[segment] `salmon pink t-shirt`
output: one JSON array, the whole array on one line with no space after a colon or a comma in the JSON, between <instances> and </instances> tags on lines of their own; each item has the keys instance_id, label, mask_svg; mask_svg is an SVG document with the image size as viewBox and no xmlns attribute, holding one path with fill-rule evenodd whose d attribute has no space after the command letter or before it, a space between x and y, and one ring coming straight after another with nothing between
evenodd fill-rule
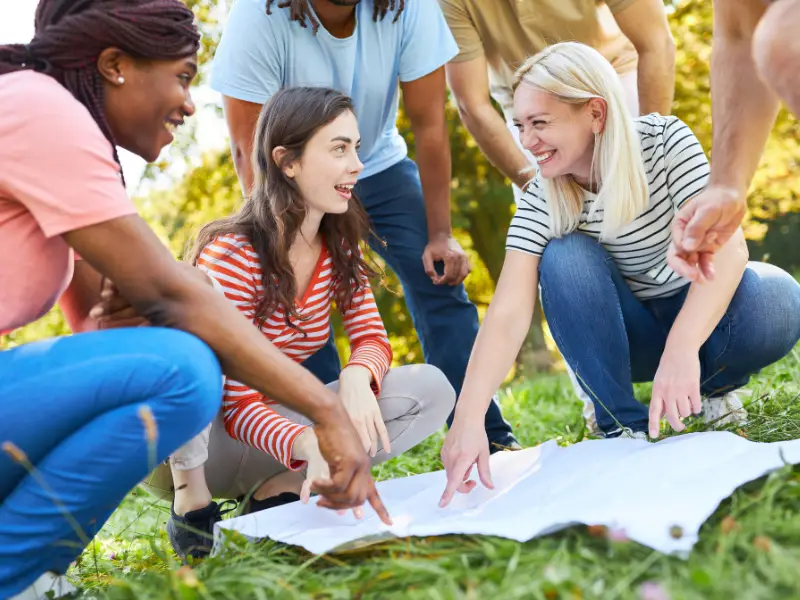
<instances>
[{"instance_id":1,"label":"salmon pink t-shirt","mask_svg":"<svg viewBox=\"0 0 800 600\"><path fill-rule=\"evenodd\" d=\"M85 107L52 77L29 71L0 75L0 334L27 324L41 317L52 307L69 284L73 273L74 253L61 236L66 232L135 213L135 209L122 184L112 147Z\"/></svg>"}]
</instances>

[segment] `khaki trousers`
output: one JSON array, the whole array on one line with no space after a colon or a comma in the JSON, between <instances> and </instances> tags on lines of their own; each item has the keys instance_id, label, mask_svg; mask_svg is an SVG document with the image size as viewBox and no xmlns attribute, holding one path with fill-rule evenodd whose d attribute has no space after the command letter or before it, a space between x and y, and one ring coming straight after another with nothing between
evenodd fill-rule
<instances>
[{"instance_id":1,"label":"khaki trousers","mask_svg":"<svg viewBox=\"0 0 800 600\"><path fill-rule=\"evenodd\" d=\"M373 465L389 460L410 449L440 429L455 406L455 392L445 376L438 368L425 364L418 364L391 369L383 380L378 401L391 443L391 454L384 453L379 440L379 451L372 460ZM178 450L170 459L171 465L180 470L188 470L204 464L207 483L212 497L226 499L236 498L251 493L265 481L287 470L285 466L266 453L243 443L229 436L224 427L220 413L209 427ZM142 484L154 496L171 500L173 495L173 484L170 465L165 463L158 466ZM276 412L300 424L310 424L309 419L278 404L271 406ZM338 389L338 381L327 385L334 390Z\"/></svg>"}]
</instances>

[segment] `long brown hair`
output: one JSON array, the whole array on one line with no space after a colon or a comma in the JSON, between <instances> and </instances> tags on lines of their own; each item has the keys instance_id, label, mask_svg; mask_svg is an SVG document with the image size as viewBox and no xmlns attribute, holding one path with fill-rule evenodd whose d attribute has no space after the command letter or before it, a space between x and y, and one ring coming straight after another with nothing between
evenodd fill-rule
<instances>
[{"instance_id":1,"label":"long brown hair","mask_svg":"<svg viewBox=\"0 0 800 600\"><path fill-rule=\"evenodd\" d=\"M116 47L136 58L159 60L183 59L199 49L200 35L194 21L194 14L179 0L40 0L36 10L34 36L29 44L0 45L0 75L23 70L32 70L51 76L72 93L74 97L86 107L112 146L115 158L119 164L115 141L105 115L103 87L96 63L102 51L110 47Z\"/></svg>"},{"instance_id":2,"label":"long brown hair","mask_svg":"<svg viewBox=\"0 0 800 600\"><path fill-rule=\"evenodd\" d=\"M289 259L289 250L306 216L307 206L294 181L283 173L283 166L300 159L307 143L319 129L330 123L346 111L354 112L351 99L332 89L317 87L296 87L279 90L263 107L257 124L252 159L254 182L251 192L237 212L231 216L208 223L200 231L190 255L192 264L196 265L202 249L219 236L233 234L246 236L257 253L262 271L263 296L256 307L256 320L262 321L279 306L284 306L287 324L294 326L289 317L299 318L295 306L296 288L294 271ZM319 230L333 262L335 282L335 299L340 310L349 310L357 293L376 272L366 263L358 246L370 233L369 222L366 212L354 193L344 214L324 214ZM273 150L280 145L287 150L279 165L272 158Z\"/></svg>"}]
</instances>

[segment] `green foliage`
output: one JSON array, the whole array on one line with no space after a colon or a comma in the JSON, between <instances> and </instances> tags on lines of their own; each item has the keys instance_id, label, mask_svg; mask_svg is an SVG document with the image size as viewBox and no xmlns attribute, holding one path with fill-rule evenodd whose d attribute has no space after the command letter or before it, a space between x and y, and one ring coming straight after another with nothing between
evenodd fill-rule
<instances>
[{"instance_id":1,"label":"green foliage","mask_svg":"<svg viewBox=\"0 0 800 600\"><path fill-rule=\"evenodd\" d=\"M447 115L453 165L452 198L453 223L456 235L469 254L474 269L466 282L467 292L482 314L491 297L503 261L505 233L513 211L513 198L509 182L492 167L463 126L453 105L448 103ZM151 178L171 164L186 164L186 174L172 189L155 191L137 200L142 214L178 257L182 256L187 242L205 222L229 214L237 205L241 196L229 150L198 156L192 130L181 135L171 148L169 161L150 167L147 176ZM796 216L800 209L800 124L784 110L779 117L752 187L747 231L754 259L765 259L792 270L800 269L796 239L800 238L800 222ZM674 8L670 23L678 45L674 113L690 125L707 151L711 151L711 115L709 99L709 66L712 19L711 3L700 0L666 2ZM422 361L422 352L406 308L401 287L396 277L388 271L384 287L376 286L377 301L391 336L395 354L401 362ZM205 76L221 32L217 0L191 0L187 2L197 15L205 34L200 56L201 76ZM18 332L0 344L16 344L66 332L63 321L56 308L47 318ZM540 357L532 362L548 363L540 359L546 343L553 346L539 325L540 311L536 316L528 350ZM408 142L413 157L414 141L409 122L401 110L397 126ZM346 352L346 343L339 328L338 345Z\"/></svg>"},{"instance_id":2,"label":"green foliage","mask_svg":"<svg viewBox=\"0 0 800 600\"><path fill-rule=\"evenodd\" d=\"M639 599L642 585L662 587L673 599L706 600L796 598L800 585L800 512L800 469L786 468L744 486L723 502L701 529L699 542L687 560L663 555L632 542L609 540L603 531L578 526L522 544L501 538L473 536L398 539L355 551L315 557L299 549L268 541L250 546L235 538L229 541L225 558L214 558L192 568L180 568L163 530L169 507L142 492L134 492L112 518L70 574L84 587L85 596L108 600L191 599L195 598L346 599L422 598L439 599L527 598L554 599ZM580 441L585 434L580 408L566 376L560 374L519 383L500 394L504 411L528 447L555 438L561 445ZM750 424L740 434L761 442L794 439L800 430L799 346L789 357L767 369L751 382ZM439 451L443 435L441 431L404 455L374 469L376 479L401 477L440 469ZM635 493L636 482L608 482ZM637 386L637 397L644 399L649 395L649 386ZM688 431L702 430L702 425L694 421Z\"/></svg>"}]
</instances>

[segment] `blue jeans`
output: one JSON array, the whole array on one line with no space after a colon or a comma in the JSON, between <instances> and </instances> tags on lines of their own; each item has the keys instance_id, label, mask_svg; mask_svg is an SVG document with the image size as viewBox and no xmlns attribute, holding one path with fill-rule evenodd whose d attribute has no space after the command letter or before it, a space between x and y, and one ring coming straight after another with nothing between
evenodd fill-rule
<instances>
[{"instance_id":1,"label":"blue jeans","mask_svg":"<svg viewBox=\"0 0 800 600\"><path fill-rule=\"evenodd\" d=\"M422 256L428 240L424 200L417 165L409 159L405 159L381 172L358 182L355 191L370 217L376 235L386 242L386 247L372 240L371 246L397 275L402 285L407 306L419 337L426 362L439 368L446 376L458 395L461 389L470 355L479 327L477 309L468 298L464 286L434 285L424 270ZM337 380L341 369L338 355L331 336L327 345L303 364L325 383ZM493 399L486 414L485 427L490 442L505 446L512 441L511 426L503 419L498 403ZM452 413L447 422L452 423Z\"/></svg>"},{"instance_id":2,"label":"blue jeans","mask_svg":"<svg viewBox=\"0 0 800 600\"><path fill-rule=\"evenodd\" d=\"M638 300L623 279L613 260L599 243L584 234L574 233L549 241L539 268L543 309L552 334L565 359L578 376L582 386L594 403L598 425L606 434L619 428L616 422L635 431L647 431L648 409L634 398L632 383L653 381L671 327L682 307L689 289L688 285L671 297L649 300ZM750 263L723 317L700 350L701 376L701 393L708 397L717 397L747 384L750 376L788 354L800 339L800 285L782 269L763 263Z\"/></svg>"},{"instance_id":3,"label":"blue jeans","mask_svg":"<svg viewBox=\"0 0 800 600\"><path fill-rule=\"evenodd\" d=\"M0 453L0 598L13 597L47 571L64 572L127 494L161 461L203 429L219 411L222 395L222 375L216 357L204 343L187 333L163 328L133 328L82 334L33 343L0 353L0 443L11 442L24 452L36 470L30 473L6 453ZM155 443L146 440L145 427L138 411L148 405L155 419L157 435ZM72 524L61 512L71 514Z\"/></svg>"}]
</instances>

